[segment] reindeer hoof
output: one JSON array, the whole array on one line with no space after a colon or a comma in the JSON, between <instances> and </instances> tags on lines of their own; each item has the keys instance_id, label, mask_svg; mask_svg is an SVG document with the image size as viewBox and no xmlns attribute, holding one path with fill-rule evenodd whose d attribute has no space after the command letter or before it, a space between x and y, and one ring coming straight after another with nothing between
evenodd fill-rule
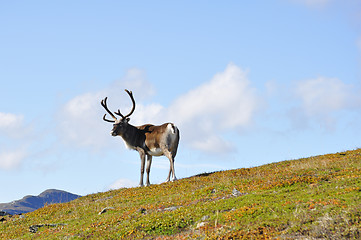
<instances>
[{"instance_id":1,"label":"reindeer hoof","mask_svg":"<svg viewBox=\"0 0 361 240\"><path fill-rule=\"evenodd\" d=\"M173 178L171 181L168 177L165 182L165 183L172 182L176 181L177 179L178 178Z\"/></svg>"}]
</instances>

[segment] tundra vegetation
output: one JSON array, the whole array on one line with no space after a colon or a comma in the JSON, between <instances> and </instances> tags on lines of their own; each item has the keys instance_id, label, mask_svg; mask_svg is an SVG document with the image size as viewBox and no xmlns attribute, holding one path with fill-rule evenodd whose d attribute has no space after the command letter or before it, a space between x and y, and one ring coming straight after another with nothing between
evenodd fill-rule
<instances>
[{"instance_id":1,"label":"tundra vegetation","mask_svg":"<svg viewBox=\"0 0 361 240\"><path fill-rule=\"evenodd\" d=\"M349 151L269 164L263 166L210 173L206 173L172 182L144 187L114 190L85 196L68 203L49 205L30 213L19 216L3 216L0 225L0 239L123 239L305 239L361 239L361 149Z\"/></svg>"}]
</instances>

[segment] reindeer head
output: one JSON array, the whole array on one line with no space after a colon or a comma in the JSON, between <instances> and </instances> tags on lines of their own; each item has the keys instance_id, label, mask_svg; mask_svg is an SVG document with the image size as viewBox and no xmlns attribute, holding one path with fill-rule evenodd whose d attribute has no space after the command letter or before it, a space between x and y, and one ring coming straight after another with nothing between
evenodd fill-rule
<instances>
[{"instance_id":1,"label":"reindeer head","mask_svg":"<svg viewBox=\"0 0 361 240\"><path fill-rule=\"evenodd\" d=\"M101 104L109 114L114 120L110 120L105 118L107 114L104 114L103 119L105 121L115 123L113 124L113 128L111 131L111 135L114 136L122 136L128 127L129 125L128 123L130 119L129 116L134 112L135 108L135 100L134 100L132 92L125 89L126 93L127 92L131 99L133 104L132 110L126 115L125 116L121 114L120 109L118 109L118 112L113 112L117 115L121 117L122 118L117 119L113 113L108 109L107 104L107 97L101 101Z\"/></svg>"}]
</instances>

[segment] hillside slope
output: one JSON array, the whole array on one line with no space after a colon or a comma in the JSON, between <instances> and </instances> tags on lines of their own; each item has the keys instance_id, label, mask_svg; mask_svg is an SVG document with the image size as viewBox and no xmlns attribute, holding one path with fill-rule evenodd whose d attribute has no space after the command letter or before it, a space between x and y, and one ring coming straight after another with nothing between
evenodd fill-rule
<instances>
[{"instance_id":1,"label":"hillside slope","mask_svg":"<svg viewBox=\"0 0 361 240\"><path fill-rule=\"evenodd\" d=\"M343 239L349 238L356 239L361 238L361 150L339 153L269 164L258 167L210 173L179 180L175 182L141 188L122 189L84 196L68 203L50 205L22 216L5 216L0 223L0 239L52 239L56 238L73 239L142 239L251 239L269 239L273 237L280 239L324 238Z\"/></svg>"},{"instance_id":2,"label":"hillside slope","mask_svg":"<svg viewBox=\"0 0 361 240\"><path fill-rule=\"evenodd\" d=\"M53 189L49 189L36 196L30 195L18 200L8 203L0 203L0 211L3 211L12 215L24 213L31 212L44 206L55 203L63 203L68 202L80 197L80 195L73 194L65 191Z\"/></svg>"}]
</instances>

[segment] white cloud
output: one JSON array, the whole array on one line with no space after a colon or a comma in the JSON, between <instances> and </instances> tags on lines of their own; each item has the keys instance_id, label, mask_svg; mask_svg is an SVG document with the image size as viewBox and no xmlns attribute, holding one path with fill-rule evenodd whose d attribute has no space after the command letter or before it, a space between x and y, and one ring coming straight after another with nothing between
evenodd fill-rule
<instances>
[{"instance_id":1,"label":"white cloud","mask_svg":"<svg viewBox=\"0 0 361 240\"><path fill-rule=\"evenodd\" d=\"M0 113L0 142L2 142L0 152L0 169L6 170L10 170L18 168L22 163L27 156L28 155L25 147L30 140L31 128L24 126L24 119L23 115L19 115L10 113Z\"/></svg>"},{"instance_id":2,"label":"white cloud","mask_svg":"<svg viewBox=\"0 0 361 240\"><path fill-rule=\"evenodd\" d=\"M114 82L109 88L105 89L105 93L112 97L116 97L127 100L126 103L128 103L129 99L128 95L123 90L126 89L133 91L136 95L136 99L137 101L149 98L155 94L155 90L153 86L150 82L146 80L146 76L144 71L140 69L136 68L130 68L122 78Z\"/></svg>"},{"instance_id":3,"label":"white cloud","mask_svg":"<svg viewBox=\"0 0 361 240\"><path fill-rule=\"evenodd\" d=\"M136 110L132 116L131 119L131 124L139 126L145 124L145 123L160 124L164 122L164 116L166 112L166 108L159 104L156 103L152 103L147 105L139 104L136 105Z\"/></svg>"},{"instance_id":4,"label":"white cloud","mask_svg":"<svg viewBox=\"0 0 361 240\"><path fill-rule=\"evenodd\" d=\"M357 110L361 103L360 98L356 92L354 86L343 82L337 78L318 77L318 78L299 81L293 91L295 100L300 100L300 104L289 111L289 116L295 128L302 128L309 127L309 121L317 121L324 127L327 129L333 129L337 123L336 115L341 111L346 110Z\"/></svg>"},{"instance_id":5,"label":"white cloud","mask_svg":"<svg viewBox=\"0 0 361 240\"><path fill-rule=\"evenodd\" d=\"M121 188L129 188L138 186L138 182L133 181L128 179L119 179L117 180L108 187L108 189L113 189L113 190Z\"/></svg>"},{"instance_id":6,"label":"white cloud","mask_svg":"<svg viewBox=\"0 0 361 240\"><path fill-rule=\"evenodd\" d=\"M302 102L302 106L305 112L309 115L314 115L325 114L345 108L350 107L351 101L352 86L344 83L340 80L336 78L331 78L319 77L319 78L300 81L297 85L295 92L296 96L300 98Z\"/></svg>"},{"instance_id":7,"label":"white cloud","mask_svg":"<svg viewBox=\"0 0 361 240\"><path fill-rule=\"evenodd\" d=\"M249 123L257 101L254 93L254 89L250 88L246 73L234 64L229 64L224 72L216 74L211 81L206 83L178 98L175 103L171 106L171 114L176 116L183 122L193 122L195 119L200 118L205 119L211 116L221 119L217 124L217 128L222 127L226 128L245 125Z\"/></svg>"},{"instance_id":8,"label":"white cloud","mask_svg":"<svg viewBox=\"0 0 361 240\"><path fill-rule=\"evenodd\" d=\"M21 115L17 115L9 113L1 113L0 111L0 129L12 128L16 128L17 127L23 123L23 116Z\"/></svg>"},{"instance_id":9,"label":"white cloud","mask_svg":"<svg viewBox=\"0 0 361 240\"><path fill-rule=\"evenodd\" d=\"M19 114L8 113L4 113L0 112L0 137L9 139L7 140L13 139L17 140L20 144L20 141L29 141L30 138L33 137L33 124L25 124L24 117L23 115Z\"/></svg>"},{"instance_id":10,"label":"white cloud","mask_svg":"<svg viewBox=\"0 0 361 240\"><path fill-rule=\"evenodd\" d=\"M18 115L10 113L4 113L0 112L0 133L4 133L7 137L16 138L22 137L27 131L27 130L24 126L23 121L24 117L22 115Z\"/></svg>"},{"instance_id":11,"label":"white cloud","mask_svg":"<svg viewBox=\"0 0 361 240\"><path fill-rule=\"evenodd\" d=\"M101 120L102 115L100 111L101 110L98 105L100 105L101 93L87 93L82 95L81 95L74 98L65 104L58 118L60 121L60 131L59 133L63 142L69 143L70 145L94 147L101 145L104 139L105 126Z\"/></svg>"},{"instance_id":12,"label":"white cloud","mask_svg":"<svg viewBox=\"0 0 361 240\"><path fill-rule=\"evenodd\" d=\"M217 74L208 82L190 91L184 95L179 97L170 107L168 113L169 119L173 119L181 128L181 134L190 144L193 147L200 150L210 152L226 152L233 148L231 144L220 137L224 131L236 131L241 128L248 126L251 122L255 112L259 106L260 100L251 86L245 72L236 65L231 63L226 67L225 71Z\"/></svg>"},{"instance_id":13,"label":"white cloud","mask_svg":"<svg viewBox=\"0 0 361 240\"><path fill-rule=\"evenodd\" d=\"M230 152L235 150L235 148L231 143L224 140L218 136L214 135L210 135L206 137L208 138L196 139L192 142L192 146L197 149L207 152L218 153Z\"/></svg>"},{"instance_id":14,"label":"white cloud","mask_svg":"<svg viewBox=\"0 0 361 240\"><path fill-rule=\"evenodd\" d=\"M9 151L1 152L0 155L0 168L5 170L9 170L14 169L20 166L22 162L27 155L25 150L21 149L18 149L13 151Z\"/></svg>"}]
</instances>

